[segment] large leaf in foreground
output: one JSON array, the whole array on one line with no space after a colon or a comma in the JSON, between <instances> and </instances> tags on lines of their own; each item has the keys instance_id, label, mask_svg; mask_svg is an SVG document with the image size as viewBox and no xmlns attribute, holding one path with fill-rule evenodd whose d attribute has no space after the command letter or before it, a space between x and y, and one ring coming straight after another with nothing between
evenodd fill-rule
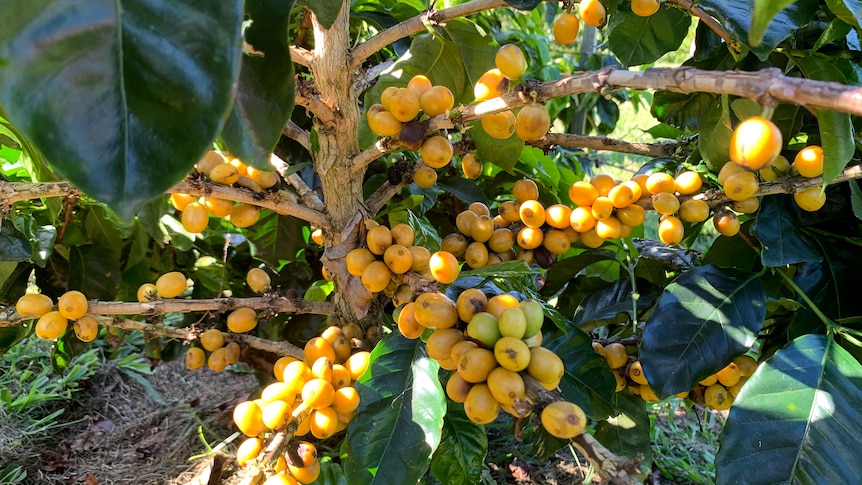
<instances>
[{"instance_id":1,"label":"large leaf in foreground","mask_svg":"<svg viewBox=\"0 0 862 485\"><path fill-rule=\"evenodd\" d=\"M788 208L790 203L790 196L784 195L777 195L763 198L752 231L758 238L762 244L761 261L764 267L776 267L803 262L820 262L823 258L817 251L807 234L800 230Z\"/></svg>"},{"instance_id":2,"label":"large leaf in foreground","mask_svg":"<svg viewBox=\"0 0 862 485\"><path fill-rule=\"evenodd\" d=\"M3 4L0 29L0 102L11 120L64 176L90 196L108 204L127 220L140 205L159 194L181 179L208 148L220 129L231 102L232 89L238 73L243 1L235 0L202 3L190 0L142 0L72 2L56 0L38 0Z\"/></svg>"},{"instance_id":3,"label":"large leaf in foreground","mask_svg":"<svg viewBox=\"0 0 862 485\"><path fill-rule=\"evenodd\" d=\"M594 437L616 455L621 455L631 458L641 457L648 467L651 460L652 454L650 450L650 418L647 413L644 400L637 396L633 396L626 390L615 394L614 398L615 406L619 409L618 413L604 421L596 423L596 429Z\"/></svg>"},{"instance_id":4,"label":"large leaf in foreground","mask_svg":"<svg viewBox=\"0 0 862 485\"><path fill-rule=\"evenodd\" d=\"M687 272L666 288L646 323L639 355L646 378L657 394L662 397L691 389L695 383L723 368L735 357L746 351L754 342L765 318L765 292L759 275L706 265Z\"/></svg>"},{"instance_id":5,"label":"large leaf in foreground","mask_svg":"<svg viewBox=\"0 0 862 485\"><path fill-rule=\"evenodd\" d=\"M621 4L619 10L610 16L610 21L608 27L610 48L624 66L633 66L655 62L664 54L678 49L685 37L692 18L682 10L665 4L654 14L647 17L638 16L631 11L629 2Z\"/></svg>"},{"instance_id":6,"label":"large leaf in foreground","mask_svg":"<svg viewBox=\"0 0 862 485\"><path fill-rule=\"evenodd\" d=\"M270 155L281 135L283 128L290 118L295 102L294 70L287 41L292 0L247 0L246 5L251 24L246 31L246 40L257 52L243 56L235 102L222 131L222 136L231 154L256 167L263 169L270 168Z\"/></svg>"},{"instance_id":7,"label":"large leaf in foreground","mask_svg":"<svg viewBox=\"0 0 862 485\"><path fill-rule=\"evenodd\" d=\"M431 470L434 476L439 482L451 485L458 485L479 483L482 475L483 462L488 450L488 440L484 426L472 422L467 416L462 405L448 400L448 408L444 424L442 438L439 446L432 457Z\"/></svg>"},{"instance_id":8,"label":"large leaf in foreground","mask_svg":"<svg viewBox=\"0 0 862 485\"><path fill-rule=\"evenodd\" d=\"M565 373L559 386L563 398L580 406L584 411L586 415L595 420L604 419L614 414L615 410L614 399L616 381L604 358L593 350L591 337L586 333L576 328L570 328L566 334L559 332L545 342L544 346L553 351L563 360L565 367Z\"/></svg>"},{"instance_id":9,"label":"large leaf in foreground","mask_svg":"<svg viewBox=\"0 0 862 485\"><path fill-rule=\"evenodd\" d=\"M348 428L345 449L348 456L343 463L346 477L351 484L391 484L416 483L428 469L432 454L440 442L446 408L444 395L437 374L440 366L428 356L421 341L407 339L396 332L381 341L372 353L370 368L355 384L361 400L357 415Z\"/></svg>"},{"instance_id":10,"label":"large leaf in foreground","mask_svg":"<svg viewBox=\"0 0 862 485\"><path fill-rule=\"evenodd\" d=\"M811 334L799 338L777 352L760 366L740 393L731 410L721 437L721 447L716 459L718 484L746 483L750 485L781 483L816 484L825 483L862 483L862 465L857 454L862 447L862 437L858 432L862 419L858 404L862 399L862 366L830 336Z\"/></svg>"}]
</instances>

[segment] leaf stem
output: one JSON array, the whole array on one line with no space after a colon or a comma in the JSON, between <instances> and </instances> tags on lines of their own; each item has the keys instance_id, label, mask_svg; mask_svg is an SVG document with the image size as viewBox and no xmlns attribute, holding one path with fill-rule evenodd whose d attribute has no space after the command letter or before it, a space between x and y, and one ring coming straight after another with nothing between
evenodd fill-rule
<instances>
[{"instance_id":1,"label":"leaf stem","mask_svg":"<svg viewBox=\"0 0 862 485\"><path fill-rule=\"evenodd\" d=\"M775 273L777 273L785 282L803 301L809 308L826 326L828 330L832 331L840 329L842 328L826 316L804 291L797 285L793 279L784 272L780 270L776 270Z\"/></svg>"},{"instance_id":2,"label":"leaf stem","mask_svg":"<svg viewBox=\"0 0 862 485\"><path fill-rule=\"evenodd\" d=\"M635 267L637 263L637 258L632 258L632 248L630 248L625 239L621 239L621 243L625 253L625 260L626 264L622 265L625 269L629 276L631 286L632 312L632 330L633 334L637 334L638 320L638 309L639 293L637 290Z\"/></svg>"}]
</instances>

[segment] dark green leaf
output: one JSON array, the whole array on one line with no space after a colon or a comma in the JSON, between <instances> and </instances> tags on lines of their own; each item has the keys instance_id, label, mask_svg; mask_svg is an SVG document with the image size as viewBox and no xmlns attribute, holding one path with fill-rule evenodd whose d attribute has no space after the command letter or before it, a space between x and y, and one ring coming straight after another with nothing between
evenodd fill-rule
<instances>
[{"instance_id":1,"label":"dark green leaf","mask_svg":"<svg viewBox=\"0 0 862 485\"><path fill-rule=\"evenodd\" d=\"M824 184L828 184L840 174L849 162L855 151L853 126L849 114L821 109L816 109L824 160L823 178ZM846 79L839 69L828 59L816 57L803 57L794 59L797 64L807 78L819 80L846 83Z\"/></svg>"},{"instance_id":2,"label":"dark green leaf","mask_svg":"<svg viewBox=\"0 0 862 485\"><path fill-rule=\"evenodd\" d=\"M831 12L844 22L853 26L858 29L862 28L862 1L858 0L826 0L826 4Z\"/></svg>"},{"instance_id":3,"label":"dark green leaf","mask_svg":"<svg viewBox=\"0 0 862 485\"><path fill-rule=\"evenodd\" d=\"M657 394L662 397L689 390L699 381L723 368L735 357L749 349L754 342L765 318L765 292L759 275L711 266L702 266L685 273L666 288L646 322L639 354L646 378Z\"/></svg>"},{"instance_id":4,"label":"dark green leaf","mask_svg":"<svg viewBox=\"0 0 862 485\"><path fill-rule=\"evenodd\" d=\"M630 278L623 278L616 281L608 287L590 294L579 305L572 318L574 324L579 328L585 331L589 331L599 326L620 322L619 315L626 314L628 322L634 318L633 312L632 289ZM647 281L639 280L637 284L637 309L641 311L651 306L659 296L659 289Z\"/></svg>"},{"instance_id":5,"label":"dark green leaf","mask_svg":"<svg viewBox=\"0 0 862 485\"><path fill-rule=\"evenodd\" d=\"M710 170L718 172L729 159L729 148L732 131L729 108L726 102L726 97L716 97L709 106L704 109L699 126L700 130L699 143L700 151Z\"/></svg>"},{"instance_id":6,"label":"dark green leaf","mask_svg":"<svg viewBox=\"0 0 862 485\"><path fill-rule=\"evenodd\" d=\"M780 195L763 197L752 230L762 244L761 261L764 267L776 267L808 261L817 262L822 261L822 256L818 253L807 235L798 228L792 214L789 210L790 196Z\"/></svg>"},{"instance_id":7,"label":"dark green leaf","mask_svg":"<svg viewBox=\"0 0 862 485\"><path fill-rule=\"evenodd\" d=\"M312 483L315 485L349 485L341 465L334 463L330 457L323 457L319 460L321 467L321 472L318 478Z\"/></svg>"},{"instance_id":8,"label":"dark green leaf","mask_svg":"<svg viewBox=\"0 0 862 485\"><path fill-rule=\"evenodd\" d=\"M488 450L488 440L484 426L476 424L470 421L463 409L463 405L448 401L448 407L443 425L443 432L441 441L432 458L431 465L431 471L435 479L441 483L449 485L465 485L479 483L482 475L483 462Z\"/></svg>"},{"instance_id":9,"label":"dark green leaf","mask_svg":"<svg viewBox=\"0 0 862 485\"><path fill-rule=\"evenodd\" d=\"M113 300L119 287L122 274L119 261L119 255L110 248L91 244L72 247L70 253L70 268L68 285L69 289L75 289L81 291L89 298L104 300Z\"/></svg>"},{"instance_id":10,"label":"dark green leaf","mask_svg":"<svg viewBox=\"0 0 862 485\"><path fill-rule=\"evenodd\" d=\"M724 268L734 268L743 271L754 271L759 262L759 255L742 237L718 237L713 242L706 253L703 258L702 263Z\"/></svg>"},{"instance_id":11,"label":"dark green leaf","mask_svg":"<svg viewBox=\"0 0 862 485\"><path fill-rule=\"evenodd\" d=\"M651 461L650 440L650 418L646 411L645 402L638 396L633 396L625 390L615 394L614 405L620 411L612 417L597 423L594 437L614 454L634 458L639 456L643 458L647 467Z\"/></svg>"},{"instance_id":12,"label":"dark green leaf","mask_svg":"<svg viewBox=\"0 0 862 485\"><path fill-rule=\"evenodd\" d=\"M498 48L492 37L483 32L476 24L464 18L449 20L440 29L444 35L448 36L449 40L458 46L467 77L463 92L460 99L456 98L456 104L460 102L467 103L474 99L472 88L481 76L489 69L494 67L494 57Z\"/></svg>"},{"instance_id":13,"label":"dark green leaf","mask_svg":"<svg viewBox=\"0 0 862 485\"><path fill-rule=\"evenodd\" d=\"M300 236L304 223L293 217L280 215L274 212L264 212L258 222L249 228L247 235L249 241L253 246L252 255L279 271L286 264L294 260L298 251L303 248L304 244Z\"/></svg>"},{"instance_id":14,"label":"dark green leaf","mask_svg":"<svg viewBox=\"0 0 862 485\"><path fill-rule=\"evenodd\" d=\"M85 217L84 224L84 228L87 234L89 240L96 244L118 251L122 244L122 236L120 232L105 215L105 211L102 207L96 206L91 206Z\"/></svg>"},{"instance_id":15,"label":"dark green leaf","mask_svg":"<svg viewBox=\"0 0 862 485\"><path fill-rule=\"evenodd\" d=\"M31 258L32 249L28 238L10 223L4 223L0 228L0 261L23 261Z\"/></svg>"},{"instance_id":16,"label":"dark green leaf","mask_svg":"<svg viewBox=\"0 0 862 485\"><path fill-rule=\"evenodd\" d=\"M345 449L348 457L342 463L351 484L397 484L416 483L428 469L432 454L440 442L446 406L443 392L437 374L439 365L427 356L423 343L418 340L408 340L395 331L381 341L372 352L370 369L355 382L361 401L356 417L348 427Z\"/></svg>"},{"instance_id":17,"label":"dark green leaf","mask_svg":"<svg viewBox=\"0 0 862 485\"><path fill-rule=\"evenodd\" d=\"M591 249L583 252L575 256L561 260L554 264L548 271L545 284L542 288L542 294L553 294L560 290L567 283L585 268L593 264L603 262L619 262L619 256L613 251L602 249Z\"/></svg>"},{"instance_id":18,"label":"dark green leaf","mask_svg":"<svg viewBox=\"0 0 862 485\"><path fill-rule=\"evenodd\" d=\"M482 127L480 122L477 121L471 124L468 134L472 139L476 146L476 153L481 160L490 162L508 172L512 172L512 170L519 159L525 145L521 139L514 135L504 140L500 140L492 137L487 134Z\"/></svg>"},{"instance_id":19,"label":"dark green leaf","mask_svg":"<svg viewBox=\"0 0 862 485\"><path fill-rule=\"evenodd\" d=\"M752 51L760 60L765 60L775 47L790 35L793 31L802 27L811 20L818 9L818 0L796 0L773 17L762 36L761 44L752 47ZM704 11L714 17L721 23L734 39L744 44L748 42L750 34L749 29L755 14L754 0L700 0L698 4Z\"/></svg>"},{"instance_id":20,"label":"dark green leaf","mask_svg":"<svg viewBox=\"0 0 862 485\"><path fill-rule=\"evenodd\" d=\"M542 460L547 460L554 456L557 452L570 443L570 440L559 438L552 435L541 425L537 424L529 435L529 439L532 443L532 451L535 456Z\"/></svg>"},{"instance_id":21,"label":"dark green leaf","mask_svg":"<svg viewBox=\"0 0 862 485\"><path fill-rule=\"evenodd\" d=\"M534 275L538 273L537 269L532 268L521 260L504 262L485 267L461 272L459 277L477 276L483 278L517 278L517 277Z\"/></svg>"},{"instance_id":22,"label":"dark green leaf","mask_svg":"<svg viewBox=\"0 0 862 485\"><path fill-rule=\"evenodd\" d=\"M858 181L851 181L849 183L851 191L851 201L853 212L857 219L862 220L862 188L861 190Z\"/></svg>"},{"instance_id":23,"label":"dark green leaf","mask_svg":"<svg viewBox=\"0 0 862 485\"><path fill-rule=\"evenodd\" d=\"M450 193L463 202L467 204L474 202L482 202L487 204L487 199L484 193L474 181L462 177L452 176L445 176L438 178L437 183L438 187L442 190Z\"/></svg>"},{"instance_id":24,"label":"dark green leaf","mask_svg":"<svg viewBox=\"0 0 862 485\"><path fill-rule=\"evenodd\" d=\"M816 51L828 44L836 41L843 40L850 33L852 26L840 19L837 18L832 20L815 43L811 50Z\"/></svg>"},{"instance_id":25,"label":"dark green leaf","mask_svg":"<svg viewBox=\"0 0 862 485\"><path fill-rule=\"evenodd\" d=\"M862 483L862 467L858 458L858 451L862 445L860 434L855 432L862 419L857 403L862 399L862 366L830 336L811 334L800 337L762 363L741 391L733 405L721 436L721 446L716 459L716 484L746 483L751 485L781 483Z\"/></svg>"},{"instance_id":26,"label":"dark green leaf","mask_svg":"<svg viewBox=\"0 0 862 485\"><path fill-rule=\"evenodd\" d=\"M551 350L561 358L565 366L565 373L559 387L563 398L581 407L587 416L594 420L601 420L613 415L615 410L614 399L616 380L608 366L606 360L592 348L592 340L588 334L576 328L569 328L566 333L557 332L544 342L543 346Z\"/></svg>"},{"instance_id":27,"label":"dark green leaf","mask_svg":"<svg viewBox=\"0 0 862 485\"><path fill-rule=\"evenodd\" d=\"M51 351L51 358L52 366L56 372L61 374L75 357L83 353L89 349L92 345L80 341L74 333L71 321L66 331L54 344Z\"/></svg>"},{"instance_id":28,"label":"dark green leaf","mask_svg":"<svg viewBox=\"0 0 862 485\"><path fill-rule=\"evenodd\" d=\"M189 0L170 0L74 3L47 0L18 3L15 8L5 8L0 21L0 58L8 61L0 69L0 101L9 118L71 182L92 197L108 204L128 221L140 205L158 195L181 179L211 145L230 106L232 91L238 73L242 1L232 0L204 4Z\"/></svg>"},{"instance_id":29,"label":"dark green leaf","mask_svg":"<svg viewBox=\"0 0 862 485\"><path fill-rule=\"evenodd\" d=\"M27 327L23 325L13 325L15 326L4 327L0 327L0 357L13 346L27 335L28 331Z\"/></svg>"},{"instance_id":30,"label":"dark green leaf","mask_svg":"<svg viewBox=\"0 0 862 485\"><path fill-rule=\"evenodd\" d=\"M34 245L34 251L32 257L34 263L43 268L53 251L57 233L57 227L49 225L37 227L36 239Z\"/></svg>"},{"instance_id":31,"label":"dark green leaf","mask_svg":"<svg viewBox=\"0 0 862 485\"><path fill-rule=\"evenodd\" d=\"M776 14L777 14L787 6L795 2L797 0L754 0L754 10L749 32L748 41L750 46L755 47L760 44L768 26Z\"/></svg>"},{"instance_id":32,"label":"dark green leaf","mask_svg":"<svg viewBox=\"0 0 862 485\"><path fill-rule=\"evenodd\" d=\"M676 139L684 134L682 130L664 123L660 123L644 131L651 136L656 139L662 138L671 139Z\"/></svg>"},{"instance_id":33,"label":"dark green leaf","mask_svg":"<svg viewBox=\"0 0 862 485\"><path fill-rule=\"evenodd\" d=\"M717 96L713 94L703 93L688 94L674 93L667 91L661 91L654 95L650 113L661 122L680 128L698 126L703 112L710 106L714 105Z\"/></svg>"},{"instance_id":34,"label":"dark green leaf","mask_svg":"<svg viewBox=\"0 0 862 485\"><path fill-rule=\"evenodd\" d=\"M305 6L311 9L314 13L316 18L325 29L329 29L337 17L343 3L339 0L297 0L296 5L299 6Z\"/></svg>"},{"instance_id":35,"label":"dark green leaf","mask_svg":"<svg viewBox=\"0 0 862 485\"><path fill-rule=\"evenodd\" d=\"M257 53L243 55L237 91L233 107L222 130L222 136L229 151L246 163L262 169L270 167L270 156L294 108L295 98L294 70L287 41L292 0L248 0L245 7L252 23L246 31L246 38ZM337 3L323 1L319 4Z\"/></svg>"},{"instance_id":36,"label":"dark green leaf","mask_svg":"<svg viewBox=\"0 0 862 485\"><path fill-rule=\"evenodd\" d=\"M541 0L505 0L508 5L514 8L521 10L532 10L541 3Z\"/></svg>"},{"instance_id":37,"label":"dark green leaf","mask_svg":"<svg viewBox=\"0 0 862 485\"><path fill-rule=\"evenodd\" d=\"M611 15L608 27L610 48L624 66L628 67L655 62L665 53L677 50L685 38L691 23L691 17L684 11L664 3L655 14L647 17L638 16L631 11L629 2L624 2L618 11Z\"/></svg>"}]
</instances>

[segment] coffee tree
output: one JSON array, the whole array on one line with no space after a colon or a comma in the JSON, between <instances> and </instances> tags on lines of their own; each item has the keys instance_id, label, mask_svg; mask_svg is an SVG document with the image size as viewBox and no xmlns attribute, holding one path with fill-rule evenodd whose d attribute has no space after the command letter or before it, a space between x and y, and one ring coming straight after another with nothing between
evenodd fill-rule
<instances>
[{"instance_id":1,"label":"coffee tree","mask_svg":"<svg viewBox=\"0 0 862 485\"><path fill-rule=\"evenodd\" d=\"M58 370L99 335L120 339L125 331L144 332L147 356L220 370L243 359L275 381L234 411L235 425L247 436L235 453L247 483L414 483L428 473L441 483L477 483L488 446L484 426L505 412L514 417L513 432L543 458L571 442L613 483L637 483L650 468L649 425L644 404L676 395L698 405L730 410L716 461L718 483L858 483L862 472L853 453L858 447L862 305L854 295L862 212L856 130L862 106L858 4L848 1L526 0L474 0L465 2L228 0L219 2L6 2L0 22L0 137L3 178L1 352L31 334L54 341L53 361ZM652 144L608 138L625 104L650 108ZM601 169L599 152L623 152L641 160L631 177ZM314 440L341 443L335 461L318 462ZM676 68L649 67L669 52L689 58ZM691 31L695 39L690 54L677 53Z\"/></svg>"}]
</instances>

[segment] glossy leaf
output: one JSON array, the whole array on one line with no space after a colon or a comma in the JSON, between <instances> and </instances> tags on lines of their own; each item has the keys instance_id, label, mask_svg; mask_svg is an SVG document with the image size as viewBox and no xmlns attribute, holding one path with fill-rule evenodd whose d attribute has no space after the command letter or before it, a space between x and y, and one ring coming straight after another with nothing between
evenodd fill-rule
<instances>
[{"instance_id":1,"label":"glossy leaf","mask_svg":"<svg viewBox=\"0 0 862 485\"><path fill-rule=\"evenodd\" d=\"M453 195L466 204L477 202L487 203L487 199L484 192L471 180L455 176L444 176L438 178L437 185L440 189Z\"/></svg>"},{"instance_id":2,"label":"glossy leaf","mask_svg":"<svg viewBox=\"0 0 862 485\"><path fill-rule=\"evenodd\" d=\"M29 259L32 253L30 242L26 235L15 228L13 224L7 223L0 226L0 261L23 261Z\"/></svg>"},{"instance_id":3,"label":"glossy leaf","mask_svg":"<svg viewBox=\"0 0 862 485\"><path fill-rule=\"evenodd\" d=\"M655 14L647 17L642 17L632 13L629 2L624 2L617 11L609 17L609 24L607 28L609 33L608 43L611 50L625 67L633 66L655 62L666 53L677 50L684 40L692 18L684 11L666 4L661 6Z\"/></svg>"},{"instance_id":4,"label":"glossy leaf","mask_svg":"<svg viewBox=\"0 0 862 485\"><path fill-rule=\"evenodd\" d=\"M824 184L828 184L840 174L850 161L855 151L854 138L854 128L849 114L821 109L816 109L824 160L823 178ZM846 83L846 79L839 69L827 60L815 57L805 57L794 60L807 78L819 80Z\"/></svg>"},{"instance_id":5,"label":"glossy leaf","mask_svg":"<svg viewBox=\"0 0 862 485\"><path fill-rule=\"evenodd\" d=\"M556 437L550 434L538 421L528 436L528 440L532 443L532 453L541 460L548 460L564 447L570 444L570 440Z\"/></svg>"},{"instance_id":6,"label":"glossy leaf","mask_svg":"<svg viewBox=\"0 0 862 485\"><path fill-rule=\"evenodd\" d=\"M729 149L732 130L729 107L726 102L726 98L716 97L708 107L702 112L702 116L698 125L700 129L699 142L701 153L711 171L718 172L729 159Z\"/></svg>"},{"instance_id":7,"label":"glossy leaf","mask_svg":"<svg viewBox=\"0 0 862 485\"><path fill-rule=\"evenodd\" d=\"M604 249L591 249L583 252L575 256L560 260L556 263L548 270L545 284L542 289L543 294L553 294L560 290L568 282L584 269L593 264L603 262L619 262L619 257L615 252Z\"/></svg>"},{"instance_id":8,"label":"glossy leaf","mask_svg":"<svg viewBox=\"0 0 862 485\"><path fill-rule=\"evenodd\" d=\"M638 396L632 396L626 389L614 395L614 407L619 410L611 417L597 423L594 437L614 454L634 458L640 456L644 458L645 465L649 466L651 456L650 445L650 418L647 413L644 401Z\"/></svg>"},{"instance_id":9,"label":"glossy leaf","mask_svg":"<svg viewBox=\"0 0 862 485\"><path fill-rule=\"evenodd\" d=\"M754 0L753 11L749 33L748 40L749 45L755 47L760 44L768 26L775 15L782 11L785 7L795 2L797 0Z\"/></svg>"},{"instance_id":10,"label":"glossy leaf","mask_svg":"<svg viewBox=\"0 0 862 485\"><path fill-rule=\"evenodd\" d=\"M416 483L428 469L432 454L440 442L446 406L443 392L437 374L439 366L433 359L429 358L421 341L407 339L396 332L389 335L377 345L372 353L370 368L356 383L361 401L356 417L348 427L345 449L348 455L342 464L350 484Z\"/></svg>"},{"instance_id":11,"label":"glossy leaf","mask_svg":"<svg viewBox=\"0 0 862 485\"><path fill-rule=\"evenodd\" d=\"M279 270L286 264L294 260L298 251L303 248L304 244L300 238L294 236L302 231L303 222L293 217L280 215L274 212L263 212L259 221L248 229L247 238L254 247L252 255L265 262L272 267Z\"/></svg>"},{"instance_id":12,"label":"glossy leaf","mask_svg":"<svg viewBox=\"0 0 862 485\"><path fill-rule=\"evenodd\" d=\"M122 274L119 262L119 254L108 248L92 244L72 247L70 253L69 289L75 289L81 291L89 298L112 301L118 290Z\"/></svg>"},{"instance_id":13,"label":"glossy leaf","mask_svg":"<svg viewBox=\"0 0 862 485\"><path fill-rule=\"evenodd\" d=\"M667 91L655 93L651 107L651 113L661 122L680 128L699 126L701 115L709 106L713 106L717 96L713 94L703 93L688 94L674 93Z\"/></svg>"},{"instance_id":14,"label":"glossy leaf","mask_svg":"<svg viewBox=\"0 0 862 485\"><path fill-rule=\"evenodd\" d=\"M211 145L232 102L232 89L238 74L242 1L234 0L203 4L188 0L64 2L56 0L19 1L14 8L5 8L0 21L0 57L6 61L0 68L0 103L10 119L63 175L90 196L108 204L124 219L130 219L140 205L161 193L181 179Z\"/></svg>"},{"instance_id":15,"label":"glossy leaf","mask_svg":"<svg viewBox=\"0 0 862 485\"><path fill-rule=\"evenodd\" d=\"M706 265L684 273L663 292L645 325L639 356L648 382L659 396L663 397L691 389L695 383L725 367L732 359L749 349L754 342L765 318L765 292L759 275Z\"/></svg>"},{"instance_id":16,"label":"glossy leaf","mask_svg":"<svg viewBox=\"0 0 862 485\"><path fill-rule=\"evenodd\" d=\"M716 459L716 484L746 483L751 485L781 483L817 484L822 483L862 483L862 465L858 459L858 451L862 446L862 438L855 431L862 419L857 403L862 399L862 365L828 335L809 334L795 340L762 363L741 391L733 405L721 436L721 446Z\"/></svg>"},{"instance_id":17,"label":"glossy leaf","mask_svg":"<svg viewBox=\"0 0 862 485\"><path fill-rule=\"evenodd\" d=\"M459 47L461 59L463 63L467 77L463 93L460 98L456 98L456 104L460 102L467 103L473 100L473 87L480 77L489 69L494 67L494 57L498 48L492 37L484 32L473 22L464 18L448 20L445 25L440 27L438 32Z\"/></svg>"},{"instance_id":18,"label":"glossy leaf","mask_svg":"<svg viewBox=\"0 0 862 485\"><path fill-rule=\"evenodd\" d=\"M348 485L348 482L344 474L344 472L340 464L334 463L330 457L324 457L319 460L320 462L321 471L317 480L313 483L317 485Z\"/></svg>"},{"instance_id":19,"label":"glossy leaf","mask_svg":"<svg viewBox=\"0 0 862 485\"><path fill-rule=\"evenodd\" d=\"M569 328L567 333L557 332L543 343L543 346L553 351L561 358L565 366L565 373L559 387L564 399L581 407L587 416L594 420L601 420L613 415L615 410L614 399L616 381L604 358L592 349L592 340L588 334L576 328Z\"/></svg>"},{"instance_id":20,"label":"glossy leaf","mask_svg":"<svg viewBox=\"0 0 862 485\"><path fill-rule=\"evenodd\" d=\"M752 227L752 232L762 243L761 261L764 267L776 267L808 261L813 262L820 262L823 258L816 250L808 235L801 231L797 226L788 205L792 203L789 196L776 195L772 196L762 197L760 208L757 213L755 222Z\"/></svg>"},{"instance_id":21,"label":"glossy leaf","mask_svg":"<svg viewBox=\"0 0 862 485\"><path fill-rule=\"evenodd\" d=\"M443 432L441 441L432 458L431 465L431 471L435 479L441 483L456 485L466 485L479 483L482 475L483 462L488 450L488 442L485 427L470 421L463 409L463 405L448 400L448 407L443 425Z\"/></svg>"},{"instance_id":22,"label":"glossy leaf","mask_svg":"<svg viewBox=\"0 0 862 485\"><path fill-rule=\"evenodd\" d=\"M623 278L616 281L607 288L595 292L586 297L577 308L572 319L574 324L582 330L587 331L602 325L618 322L620 314L626 314L629 320L634 318L634 307L632 299L632 286L629 278ZM637 309L641 311L651 306L659 296L659 289L647 281L637 280Z\"/></svg>"},{"instance_id":23,"label":"glossy leaf","mask_svg":"<svg viewBox=\"0 0 862 485\"><path fill-rule=\"evenodd\" d=\"M1 356L12 347L26 336L28 332L28 327L21 325L13 325L15 326L4 327L0 328L0 356Z\"/></svg>"},{"instance_id":24,"label":"glossy leaf","mask_svg":"<svg viewBox=\"0 0 862 485\"><path fill-rule=\"evenodd\" d=\"M480 268L460 272L460 277L477 276L483 278L513 278L538 274L538 270L531 267L521 260L504 262Z\"/></svg>"},{"instance_id":25,"label":"glossy leaf","mask_svg":"<svg viewBox=\"0 0 862 485\"><path fill-rule=\"evenodd\" d=\"M482 160L490 162L508 172L511 172L518 161L525 145L521 139L514 135L504 140L500 140L492 137L487 134L482 127L480 121L475 121L470 127L468 133L476 147L476 153Z\"/></svg>"},{"instance_id":26,"label":"glossy leaf","mask_svg":"<svg viewBox=\"0 0 862 485\"><path fill-rule=\"evenodd\" d=\"M826 4L831 12L846 23L856 27L857 29L862 28L862 1L858 0L826 0Z\"/></svg>"},{"instance_id":27,"label":"glossy leaf","mask_svg":"<svg viewBox=\"0 0 862 485\"><path fill-rule=\"evenodd\" d=\"M318 21L325 29L329 29L337 17L343 2L339 0L297 0L296 5L310 8L314 13Z\"/></svg>"},{"instance_id":28,"label":"glossy leaf","mask_svg":"<svg viewBox=\"0 0 862 485\"><path fill-rule=\"evenodd\" d=\"M772 51L795 30L801 28L809 22L817 11L819 2L815 0L797 0L773 16L763 34L761 42L756 46L752 46L752 51L760 60L765 60ZM751 23L755 13L753 0L702 0L697 3L705 12L716 18L734 39L744 44L748 42Z\"/></svg>"},{"instance_id":29,"label":"glossy leaf","mask_svg":"<svg viewBox=\"0 0 862 485\"><path fill-rule=\"evenodd\" d=\"M851 191L851 201L853 212L857 219L862 220L862 188L860 188L858 181L850 181L849 184Z\"/></svg>"},{"instance_id":30,"label":"glossy leaf","mask_svg":"<svg viewBox=\"0 0 862 485\"><path fill-rule=\"evenodd\" d=\"M505 0L508 5L514 8L521 10L532 10L541 3L541 0Z\"/></svg>"},{"instance_id":31,"label":"glossy leaf","mask_svg":"<svg viewBox=\"0 0 862 485\"><path fill-rule=\"evenodd\" d=\"M263 169L271 169L270 156L293 110L295 102L294 70L287 41L292 0L247 0L246 9L251 22L245 33L246 40L256 52L243 54L235 101L221 133L229 152L247 164Z\"/></svg>"}]
</instances>

